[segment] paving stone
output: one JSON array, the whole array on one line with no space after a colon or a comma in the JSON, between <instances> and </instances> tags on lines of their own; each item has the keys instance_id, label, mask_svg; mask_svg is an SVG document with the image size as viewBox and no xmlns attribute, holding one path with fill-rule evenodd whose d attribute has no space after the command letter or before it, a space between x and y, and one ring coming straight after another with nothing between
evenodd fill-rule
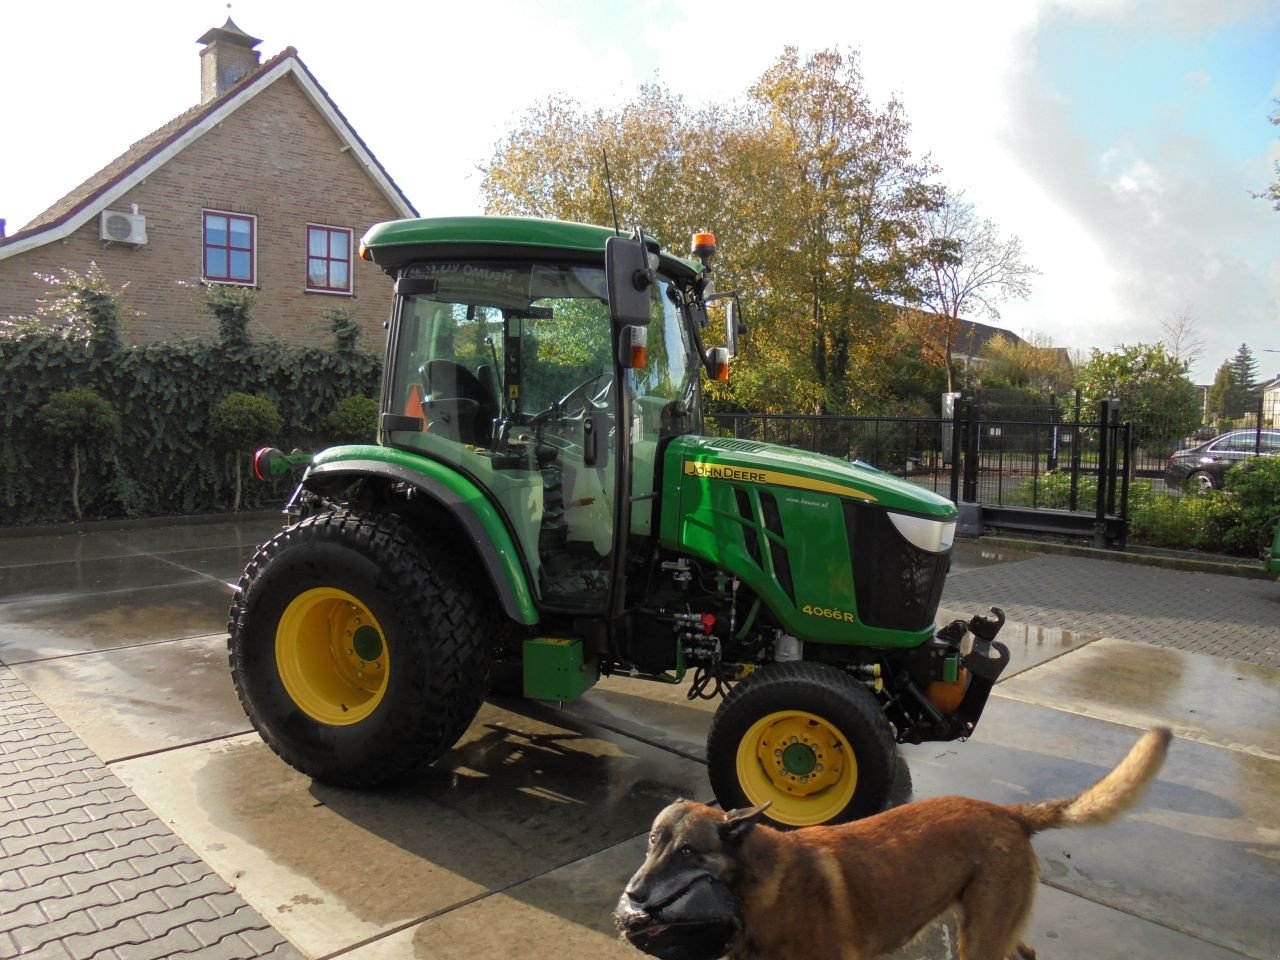
<instances>
[{"instance_id":1,"label":"paving stone","mask_svg":"<svg viewBox=\"0 0 1280 960\"><path fill-rule=\"evenodd\" d=\"M57 941L64 941L69 935L90 935L98 932L86 914L80 913L63 919L56 926L43 921L35 925L19 927L10 932L23 957L45 945Z\"/></svg>"},{"instance_id":2,"label":"paving stone","mask_svg":"<svg viewBox=\"0 0 1280 960\"><path fill-rule=\"evenodd\" d=\"M74 895L64 878L56 877L34 886L23 886L10 890L0 889L0 918L27 904L45 904L45 911L49 901Z\"/></svg>"},{"instance_id":3,"label":"paving stone","mask_svg":"<svg viewBox=\"0 0 1280 960\"><path fill-rule=\"evenodd\" d=\"M182 955L197 958L201 945L189 931L178 928L159 935L153 935L135 943L121 944L115 948L116 955L122 960L154 960Z\"/></svg>"},{"instance_id":4,"label":"paving stone","mask_svg":"<svg viewBox=\"0 0 1280 960\"><path fill-rule=\"evenodd\" d=\"M1129 640L1280 667L1280 618L1277 614L1277 585L1270 581L1125 564L1099 559L1052 555L969 569L951 575L945 584L943 606L981 612L993 604L1002 608L1010 620L1068 630L1079 635L1095 635Z\"/></svg>"},{"instance_id":5,"label":"paving stone","mask_svg":"<svg viewBox=\"0 0 1280 960\"><path fill-rule=\"evenodd\" d=\"M76 960L88 960L93 957L100 960L103 952L117 947L122 944L145 942L149 937L136 920L126 919L107 928L81 935L74 935L63 938L62 943Z\"/></svg>"},{"instance_id":6,"label":"paving stone","mask_svg":"<svg viewBox=\"0 0 1280 960\"><path fill-rule=\"evenodd\" d=\"M153 892L143 892L122 902L107 901L106 905L89 907L87 911L90 918L99 929L107 929L127 919L136 919L145 927L143 918L155 915L165 915L169 912L166 904Z\"/></svg>"},{"instance_id":7,"label":"paving stone","mask_svg":"<svg viewBox=\"0 0 1280 960\"><path fill-rule=\"evenodd\" d=\"M22 951L15 944L14 953L0 953L0 957L8 958L12 957L24 960L71 960L71 955L60 942L55 941L39 948Z\"/></svg>"},{"instance_id":8,"label":"paving stone","mask_svg":"<svg viewBox=\"0 0 1280 960\"><path fill-rule=\"evenodd\" d=\"M21 957L25 960L145 960L182 955L198 960L253 958L267 955L294 960L300 957L241 897L223 882L22 685L7 667L0 663L0 852L0 958Z\"/></svg>"}]
</instances>

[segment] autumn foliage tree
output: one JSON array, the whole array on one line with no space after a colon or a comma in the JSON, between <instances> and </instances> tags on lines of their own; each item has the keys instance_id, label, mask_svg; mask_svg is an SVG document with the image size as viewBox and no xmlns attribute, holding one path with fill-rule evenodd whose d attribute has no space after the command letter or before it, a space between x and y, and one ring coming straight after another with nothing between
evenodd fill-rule
<instances>
[{"instance_id":1,"label":"autumn foliage tree","mask_svg":"<svg viewBox=\"0 0 1280 960\"><path fill-rule=\"evenodd\" d=\"M823 50L805 59L788 47L738 103L693 109L660 85L645 86L634 101L612 110L589 111L563 96L536 105L496 148L481 183L488 211L612 223L613 213L604 174L604 156L607 151L620 225L637 224L679 250L678 238L701 226L716 230L722 251L715 262L717 288L742 292L752 332L734 376L732 402L757 408L853 413L889 395L889 373L881 361L897 306L917 298L922 252L919 224L943 197L931 164L913 157L906 141L909 128L901 102L876 106L866 94L856 53Z\"/></svg>"}]
</instances>

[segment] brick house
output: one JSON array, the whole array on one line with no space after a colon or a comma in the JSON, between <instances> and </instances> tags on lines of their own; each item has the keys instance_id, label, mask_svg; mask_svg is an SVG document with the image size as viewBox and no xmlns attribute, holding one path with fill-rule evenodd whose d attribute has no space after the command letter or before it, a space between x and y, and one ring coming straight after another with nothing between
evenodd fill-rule
<instances>
[{"instance_id":1,"label":"brick house","mask_svg":"<svg viewBox=\"0 0 1280 960\"><path fill-rule=\"evenodd\" d=\"M145 137L12 235L0 238L0 317L30 314L50 289L35 274L58 274L63 267L83 271L94 261L114 287L127 282L126 304L143 314L121 330L127 340L143 342L214 334L216 323L198 309L193 292L178 281L203 281L250 286L258 292L250 333L297 343L325 342L330 334L326 311L337 306L353 313L377 345L391 303L391 286L374 265L358 260L354 248L368 225L417 213L291 46L262 64L254 48L260 43L229 20L201 36L200 103Z\"/></svg>"}]
</instances>

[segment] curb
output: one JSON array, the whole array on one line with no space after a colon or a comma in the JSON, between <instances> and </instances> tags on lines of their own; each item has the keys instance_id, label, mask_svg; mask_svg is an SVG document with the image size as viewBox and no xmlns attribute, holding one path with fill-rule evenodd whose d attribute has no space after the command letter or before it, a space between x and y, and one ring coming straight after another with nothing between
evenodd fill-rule
<instances>
[{"instance_id":1,"label":"curb","mask_svg":"<svg viewBox=\"0 0 1280 960\"><path fill-rule=\"evenodd\" d=\"M1276 580L1276 575L1266 572L1260 561L1254 564L1142 553L1122 552L1079 545L1056 543L997 536L984 536L976 540L979 546L1013 549L1035 553L1076 556L1191 572L1199 572L1263 580Z\"/></svg>"}]
</instances>

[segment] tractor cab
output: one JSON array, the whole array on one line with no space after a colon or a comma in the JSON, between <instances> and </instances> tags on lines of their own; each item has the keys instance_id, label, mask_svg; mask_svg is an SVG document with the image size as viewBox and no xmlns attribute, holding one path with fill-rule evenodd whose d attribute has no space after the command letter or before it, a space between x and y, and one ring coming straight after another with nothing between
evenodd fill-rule
<instances>
[{"instance_id":1,"label":"tractor cab","mask_svg":"<svg viewBox=\"0 0 1280 960\"><path fill-rule=\"evenodd\" d=\"M418 243L397 236L393 245L377 227L365 239L363 251L397 279L380 424L380 443L447 463L489 494L514 535L540 610L602 616L626 607L627 562L652 555L659 450L665 439L697 431L701 422L699 370L705 365L698 324L704 321L705 264L657 254L657 244L582 225L506 220L507 244L493 243L491 217L471 220L420 222ZM610 278L623 272L624 297L610 290ZM599 255L607 241L612 255L607 264Z\"/></svg>"}]
</instances>

